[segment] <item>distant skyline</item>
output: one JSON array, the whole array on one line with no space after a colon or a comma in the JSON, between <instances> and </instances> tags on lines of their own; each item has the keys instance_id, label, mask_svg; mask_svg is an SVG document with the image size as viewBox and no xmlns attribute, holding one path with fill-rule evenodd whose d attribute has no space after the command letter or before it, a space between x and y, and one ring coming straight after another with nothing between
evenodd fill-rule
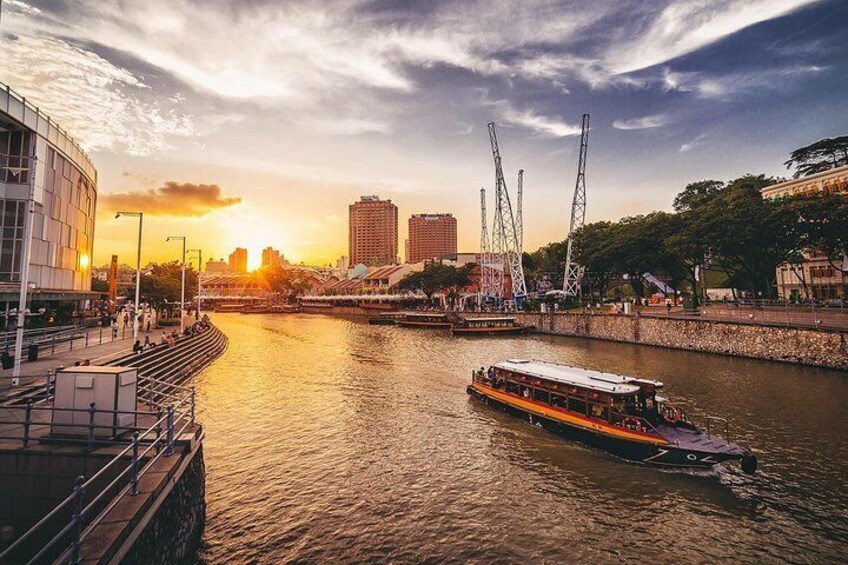
<instances>
[{"instance_id":1,"label":"distant skyline","mask_svg":"<svg viewBox=\"0 0 848 565\"><path fill-rule=\"evenodd\" d=\"M132 2L80 0L2 0L0 79L48 113L87 149L100 173L94 264L105 264L114 252L122 263L132 263L135 245L133 221L114 219L116 209L145 209L145 262L177 259L178 246L164 243L167 236L183 235L208 258L226 257L236 247L248 248L250 268L259 266L262 248L271 244L294 263L328 264L347 253L347 208L363 194L377 194L399 205L400 246L407 237L406 218L417 213L452 213L457 219L460 252L479 248L479 187L491 192L494 176L486 129L488 121L497 121L508 186L514 192L518 168L525 168L525 249L565 238L576 166L580 114L592 113L587 177L589 222L670 208L674 195L690 182L706 178L729 179L748 172L790 176L782 164L791 150L819 139L848 133L848 25L848 3L837 0L735 0L582 2L314 1L310 2L163 0Z\"/></svg>"}]
</instances>

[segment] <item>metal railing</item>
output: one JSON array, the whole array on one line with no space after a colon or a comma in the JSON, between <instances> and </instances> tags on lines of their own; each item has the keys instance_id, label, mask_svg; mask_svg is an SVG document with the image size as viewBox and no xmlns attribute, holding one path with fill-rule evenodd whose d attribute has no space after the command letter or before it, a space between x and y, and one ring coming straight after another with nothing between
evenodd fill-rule
<instances>
[{"instance_id":1,"label":"metal railing","mask_svg":"<svg viewBox=\"0 0 848 565\"><path fill-rule=\"evenodd\" d=\"M27 447L34 426L50 426L54 428L85 428L87 432L85 443L87 449L92 450L98 445L126 445L123 449L88 479L80 476L70 494L0 554L0 563L10 560L40 533L44 533L47 526L68 509L72 509L72 515L68 523L49 539L39 545L39 551L31 557L22 559L27 563L39 563L60 550L63 540L66 547L55 562L79 563L81 543L124 497L137 495L139 481L161 457L171 457L174 452L175 438L179 437L195 423L195 391L191 387L183 397L173 396L163 411L160 407L156 412L99 410L93 402L88 409L34 407L30 402L24 407L13 407L23 411L25 417L20 421L6 421L2 424L19 424L23 426L22 444ZM155 418L153 424L143 429L133 426L105 425L96 423L97 414L108 414L115 418L120 415L151 416ZM33 421L33 413L38 411L88 413L88 423L39 422ZM115 477L87 501L86 495L92 493L98 481L104 480L113 473ZM95 438L98 429L112 430L115 439L105 440ZM50 440L80 443L80 438L54 436ZM121 439L120 436L132 432L132 439ZM117 494L111 498L106 497L117 488ZM0 439L11 439L0 435Z\"/></svg>"},{"instance_id":2,"label":"metal railing","mask_svg":"<svg viewBox=\"0 0 848 565\"><path fill-rule=\"evenodd\" d=\"M60 430L72 428L85 430L85 437L51 436L51 441L81 444L88 450L105 445L125 445L123 449L87 480L80 476L69 495L0 554L0 564L14 557L25 563L38 563L59 553L57 563L78 562L82 543L123 497L137 495L139 481L161 457L170 457L174 452L175 440L195 423L196 403L196 388L180 384L219 355L226 346L226 337L214 328L199 335L200 339L181 339L176 346L162 350L162 354L149 357L130 355L111 361L117 365L139 360L138 400L147 404L150 410L122 411L98 410L93 403L86 409L42 407L36 405L52 397L54 374L48 372L46 385L40 385L46 395L38 400L29 400L24 406L3 406L4 410L18 410L22 418L0 422L0 429L16 428L19 434L0 438L18 440L27 448L33 437L35 428L47 426ZM48 412L63 412L88 413L87 423L40 421L36 416ZM118 415L133 415L136 421L134 426L116 425ZM116 475L90 499L86 498L95 491L96 484L111 474ZM30 549L27 544L35 544L37 539L37 553L31 557L16 555ZM143 429L137 426L139 417L155 419L151 425ZM112 415L112 424L97 423L99 414ZM49 536L57 527L57 522L64 525L44 543L37 536ZM98 437L97 430L110 429L112 435L106 438ZM176 361L188 351L193 353L187 362ZM70 516L65 523L61 521L69 511ZM181 382L169 382L173 377ZM109 494L116 490L116 494L110 498ZM132 439L125 437L132 432Z\"/></svg>"}]
</instances>

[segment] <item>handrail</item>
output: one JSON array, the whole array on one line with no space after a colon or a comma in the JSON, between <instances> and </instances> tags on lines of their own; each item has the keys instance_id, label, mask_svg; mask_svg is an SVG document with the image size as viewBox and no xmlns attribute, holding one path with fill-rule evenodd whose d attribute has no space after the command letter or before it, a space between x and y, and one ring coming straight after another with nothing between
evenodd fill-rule
<instances>
[{"instance_id":1,"label":"handrail","mask_svg":"<svg viewBox=\"0 0 848 565\"><path fill-rule=\"evenodd\" d=\"M139 388L152 391L162 399L169 402L165 410L149 411L140 410L124 411L98 409L93 405L88 408L63 408L34 406L30 403L25 406L11 406L3 408L25 410L25 421L6 421L2 424L23 424L28 427L49 425L59 427L83 428L88 430L89 444L102 442L92 439L96 429L108 429L122 432L133 431L133 440L91 477L78 483L71 494L0 554L0 562L5 562L43 527L71 504L75 503L75 512L69 523L42 546L31 562L39 561L72 532L76 531L72 544L59 555L58 562L78 559L80 544L118 503L127 495L134 496L134 485L162 457L168 457L173 453L175 440L194 424L196 405L195 388L169 382L153 376L139 378ZM199 345L199 358L177 365L176 371L156 372L157 376L173 374L207 364L221 348L221 333L211 333L208 341L185 340L186 345L191 342ZM131 414L137 416L156 415L156 420L144 430L136 427L95 424L94 415L103 414ZM33 422L32 412L48 412L90 413L89 423L69 423ZM83 499L87 490L110 471L119 468L123 461L127 465L83 507ZM112 490L129 476L130 480L99 513L86 523L87 519ZM143 450L139 452L141 440L145 440ZM142 467L139 461L149 459ZM155 449L157 454L150 457Z\"/></svg>"}]
</instances>

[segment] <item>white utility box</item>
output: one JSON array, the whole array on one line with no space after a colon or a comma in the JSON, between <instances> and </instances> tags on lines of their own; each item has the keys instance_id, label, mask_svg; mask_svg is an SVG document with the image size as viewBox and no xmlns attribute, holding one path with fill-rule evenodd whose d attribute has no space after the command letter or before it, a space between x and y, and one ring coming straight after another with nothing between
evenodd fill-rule
<instances>
[{"instance_id":1,"label":"white utility box","mask_svg":"<svg viewBox=\"0 0 848 565\"><path fill-rule=\"evenodd\" d=\"M92 402L95 403L95 437L114 437L129 430L123 428L134 427L136 423L137 397L138 369L131 367L96 366L78 366L59 369L55 376L54 408L52 420L51 435L59 435L88 436L90 416L89 409ZM55 410L60 408L72 408L80 411ZM55 424L79 424L79 427Z\"/></svg>"}]
</instances>

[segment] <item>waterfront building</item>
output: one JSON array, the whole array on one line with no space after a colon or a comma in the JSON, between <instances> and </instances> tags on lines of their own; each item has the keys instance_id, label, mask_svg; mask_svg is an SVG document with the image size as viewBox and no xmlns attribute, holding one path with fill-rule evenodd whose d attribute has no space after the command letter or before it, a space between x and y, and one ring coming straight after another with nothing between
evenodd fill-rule
<instances>
[{"instance_id":1,"label":"waterfront building","mask_svg":"<svg viewBox=\"0 0 848 565\"><path fill-rule=\"evenodd\" d=\"M91 293L91 271L97 195L97 171L89 158L73 138L37 108L6 86L0 83L0 212L0 301L5 303L6 310L16 306L19 299L28 203L33 203L29 276L29 300L43 302L76 302L79 307L84 300L97 297L99 293Z\"/></svg>"},{"instance_id":2,"label":"waterfront building","mask_svg":"<svg viewBox=\"0 0 848 565\"><path fill-rule=\"evenodd\" d=\"M237 247L229 256L229 270L234 273L247 273L248 256L248 252L246 248Z\"/></svg>"},{"instance_id":3,"label":"waterfront building","mask_svg":"<svg viewBox=\"0 0 848 565\"><path fill-rule=\"evenodd\" d=\"M415 263L427 259L440 258L457 254L457 220L450 214L443 214L416 214L410 217L408 223L409 236L406 262Z\"/></svg>"},{"instance_id":4,"label":"waterfront building","mask_svg":"<svg viewBox=\"0 0 848 565\"><path fill-rule=\"evenodd\" d=\"M424 267L424 262L418 264L390 265L373 269L364 277L362 286L364 291L371 293L387 293L396 290L397 285L405 277L413 272L421 271Z\"/></svg>"},{"instance_id":5,"label":"waterfront building","mask_svg":"<svg viewBox=\"0 0 848 565\"><path fill-rule=\"evenodd\" d=\"M810 249L804 256L804 261L796 265L785 263L778 266L776 272L777 293L780 298L795 301L806 299L828 300L848 298L848 257L844 257L835 265L826 257ZM848 195L848 166L843 166L797 179L793 179L764 188L761 192L764 198L781 198L794 195L821 192L829 192Z\"/></svg>"},{"instance_id":6,"label":"waterfront building","mask_svg":"<svg viewBox=\"0 0 848 565\"><path fill-rule=\"evenodd\" d=\"M262 254L261 267L279 267L286 263L280 251L269 246L262 250Z\"/></svg>"},{"instance_id":7,"label":"waterfront building","mask_svg":"<svg viewBox=\"0 0 848 565\"><path fill-rule=\"evenodd\" d=\"M206 264L205 271L208 273L225 273L230 272L229 264L222 258L217 260L209 259Z\"/></svg>"},{"instance_id":8,"label":"waterfront building","mask_svg":"<svg viewBox=\"0 0 848 565\"><path fill-rule=\"evenodd\" d=\"M349 265L363 264L369 266L379 266L397 263L398 247L398 213L397 206L390 200L380 200L377 195L361 196L359 201L349 206Z\"/></svg>"}]
</instances>

